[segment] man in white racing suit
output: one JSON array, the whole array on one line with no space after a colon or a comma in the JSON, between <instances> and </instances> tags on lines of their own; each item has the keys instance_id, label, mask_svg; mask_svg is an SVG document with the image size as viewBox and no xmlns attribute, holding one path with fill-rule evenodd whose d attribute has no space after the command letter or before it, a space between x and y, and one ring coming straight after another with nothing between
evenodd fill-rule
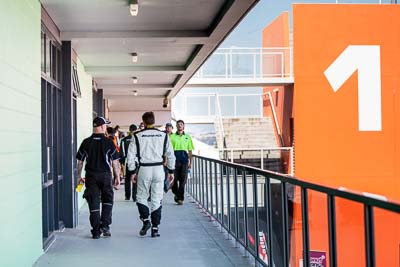
<instances>
[{"instance_id":1,"label":"man in white racing suit","mask_svg":"<svg viewBox=\"0 0 400 267\"><path fill-rule=\"evenodd\" d=\"M150 228L152 228L151 233L152 238L160 236L158 229L161 219L161 214L165 173L163 164L165 159L167 162L167 166L169 174L167 178L172 182L174 178L175 158L171 143L167 134L154 128L155 118L153 112L147 112L142 115L142 119L145 126L145 129L135 133L131 143L128 148L127 161L128 168L131 170L135 169L137 161L139 166L132 176L132 181L137 183L137 204L141 220L143 221L143 226L139 233L141 236L145 236ZM151 193L150 210L148 202L149 193ZM149 217L151 215L151 224Z\"/></svg>"}]
</instances>

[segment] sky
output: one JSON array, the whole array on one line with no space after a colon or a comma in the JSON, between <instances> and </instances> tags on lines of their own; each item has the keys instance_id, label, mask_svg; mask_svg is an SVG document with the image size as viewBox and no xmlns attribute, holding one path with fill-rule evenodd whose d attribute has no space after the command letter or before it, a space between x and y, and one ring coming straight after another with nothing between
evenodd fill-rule
<instances>
[{"instance_id":1,"label":"sky","mask_svg":"<svg viewBox=\"0 0 400 267\"><path fill-rule=\"evenodd\" d=\"M262 47L262 30L284 11L289 11L291 21L292 16L292 3L335 3L336 0L264 0L260 0L258 4L252 9L237 27L231 33L227 38L219 47ZM338 0L341 3L379 3L380 0ZM381 0L384 3L390 3L390 0Z\"/></svg>"}]
</instances>

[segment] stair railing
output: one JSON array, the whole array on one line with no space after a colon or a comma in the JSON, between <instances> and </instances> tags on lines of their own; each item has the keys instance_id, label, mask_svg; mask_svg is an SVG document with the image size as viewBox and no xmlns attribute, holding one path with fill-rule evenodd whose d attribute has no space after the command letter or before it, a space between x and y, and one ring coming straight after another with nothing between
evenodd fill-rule
<instances>
[{"instance_id":1,"label":"stair railing","mask_svg":"<svg viewBox=\"0 0 400 267\"><path fill-rule=\"evenodd\" d=\"M271 92L269 90L266 94L268 95L272 112L273 113L274 123L277 130L277 134L279 138L280 145L283 146L283 141L279 124L276 113L275 106L273 101Z\"/></svg>"},{"instance_id":2,"label":"stair railing","mask_svg":"<svg viewBox=\"0 0 400 267\"><path fill-rule=\"evenodd\" d=\"M219 131L220 139L222 142L222 147L225 148L226 148L226 141L225 136L223 123L222 116L222 112L218 93L216 93L215 96L215 109L216 123L218 126Z\"/></svg>"}]
</instances>

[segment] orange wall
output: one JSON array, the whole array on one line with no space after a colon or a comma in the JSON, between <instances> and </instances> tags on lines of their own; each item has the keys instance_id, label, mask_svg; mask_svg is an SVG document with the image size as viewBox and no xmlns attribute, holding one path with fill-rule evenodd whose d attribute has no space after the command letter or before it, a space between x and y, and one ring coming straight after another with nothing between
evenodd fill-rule
<instances>
[{"instance_id":1,"label":"orange wall","mask_svg":"<svg viewBox=\"0 0 400 267\"><path fill-rule=\"evenodd\" d=\"M296 176L305 180L334 187L344 187L354 190L375 193L400 201L400 63L400 5L364 5L296 4L293 6L294 62L295 78L294 111L296 142L295 146ZM358 81L359 72L353 73L335 93L324 74L326 70L342 53L350 45L376 45L380 46L381 95L382 131L359 131L358 88L363 83ZM342 200L337 200L338 256L339 266L365 266L363 216L363 206ZM399 266L400 226L400 216L375 210L376 228L376 249L377 255L376 266ZM326 198L310 191L310 212L311 250L320 250L328 252L327 231ZM296 263L301 257L301 241L297 232L296 237L297 256ZM371 58L369 54L356 60ZM367 90L373 90L367 82ZM300 217L298 207L295 216ZM368 66L374 63L367 61Z\"/></svg>"},{"instance_id":2,"label":"orange wall","mask_svg":"<svg viewBox=\"0 0 400 267\"><path fill-rule=\"evenodd\" d=\"M283 12L273 21L269 25L263 29L262 36L262 48L276 48L289 47L289 12ZM277 52L284 52L284 73L290 73L290 55L289 50L275 49L270 49L266 51ZM266 65L263 65L264 73L269 73L272 71L275 73L281 73L281 61L276 61L274 65L271 66L270 62L267 60L265 60Z\"/></svg>"}]
</instances>

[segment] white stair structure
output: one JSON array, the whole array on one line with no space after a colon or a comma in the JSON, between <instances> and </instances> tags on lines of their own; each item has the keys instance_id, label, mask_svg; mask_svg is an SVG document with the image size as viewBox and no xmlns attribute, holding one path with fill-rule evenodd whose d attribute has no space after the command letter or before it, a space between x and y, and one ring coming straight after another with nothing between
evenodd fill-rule
<instances>
[{"instance_id":1,"label":"white stair structure","mask_svg":"<svg viewBox=\"0 0 400 267\"><path fill-rule=\"evenodd\" d=\"M273 147L277 147L278 144L275 136L271 117L263 117L261 118L238 118L228 119L226 118L222 120L223 122L226 144L228 148L235 148L239 147L248 148Z\"/></svg>"},{"instance_id":2,"label":"white stair structure","mask_svg":"<svg viewBox=\"0 0 400 267\"><path fill-rule=\"evenodd\" d=\"M281 157L281 153L290 153L290 151L278 148L278 144L275 135L271 117L260 117L256 118L226 118L222 119L222 123L216 123L216 138L218 147L220 150L220 158L237 163L278 172L283 172L283 167L280 159ZM225 143L225 149L223 142L222 135L224 135ZM223 128L223 134L220 133L221 128Z\"/></svg>"},{"instance_id":3,"label":"white stair structure","mask_svg":"<svg viewBox=\"0 0 400 267\"><path fill-rule=\"evenodd\" d=\"M278 147L278 143L276 139L272 122L272 119L268 117L261 117L257 118L226 118L222 119L222 122L225 139L225 148L224 146L222 138L222 134L220 134L221 126L216 122L216 135L218 149L224 148L231 154L230 150L233 150L233 157L234 159L255 158L260 159L261 155L261 149ZM263 158L275 158L279 157L280 153L279 151L271 151L265 150ZM229 154L227 158L232 158ZM243 150L238 150L239 148Z\"/></svg>"}]
</instances>

